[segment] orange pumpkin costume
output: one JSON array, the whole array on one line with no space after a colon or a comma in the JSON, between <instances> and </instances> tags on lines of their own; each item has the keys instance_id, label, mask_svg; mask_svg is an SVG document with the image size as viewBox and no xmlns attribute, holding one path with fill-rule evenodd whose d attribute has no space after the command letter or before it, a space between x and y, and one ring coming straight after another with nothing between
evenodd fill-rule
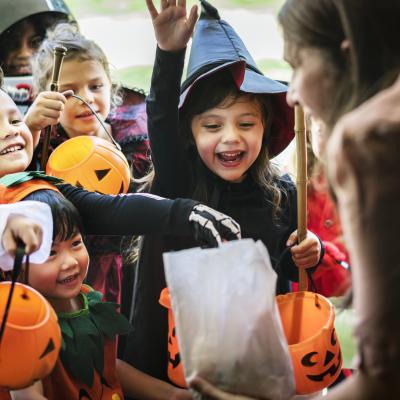
<instances>
[{"instance_id":1,"label":"orange pumpkin costume","mask_svg":"<svg viewBox=\"0 0 400 400\"><path fill-rule=\"evenodd\" d=\"M72 399L97 400L119 400L124 398L123 393L118 381L116 373L116 348L115 333L127 333L131 326L116 310L117 305L113 303L106 303L101 301L101 294L83 284L81 291L83 303L83 308L76 312L58 314L59 322L62 332L63 344L60 356L52 373L42 380L44 396L50 400L68 400ZM74 359L79 360L80 356L82 361L74 364L86 364L80 366L88 380L92 371L92 384L84 383L85 378L80 379L73 376L80 375L79 366L72 364ZM95 365L99 362L98 346L90 351L93 343L102 344L103 357L100 361L101 366ZM91 326L81 320L85 318L94 320ZM84 348L89 351L90 356L86 357L82 352ZM97 333L91 329L98 327ZM91 340L83 340L90 336ZM110 312L114 308L114 313Z\"/></svg>"},{"instance_id":2,"label":"orange pumpkin costume","mask_svg":"<svg viewBox=\"0 0 400 400\"><path fill-rule=\"evenodd\" d=\"M118 304L101 302L102 295L83 284L81 291L82 309L76 312L58 314L58 321L62 332L63 342L60 354L52 373L42 380L44 395L48 400L68 400L72 399L97 400L122 400L124 396L116 375L116 335L128 333L131 327L126 319L116 311ZM62 181L60 179L46 176L42 173L30 171L7 175L0 179L0 204L16 203L37 190L49 190L58 191L54 184ZM0 391L0 400L10 400L9 392Z\"/></svg>"},{"instance_id":3,"label":"orange pumpkin costume","mask_svg":"<svg viewBox=\"0 0 400 400\"><path fill-rule=\"evenodd\" d=\"M20 172L22 173L9 174L0 179L0 204L11 204L20 201L33 192L40 190L48 190L59 191L53 184L58 182L62 182L62 180L47 176L39 172Z\"/></svg>"}]
</instances>

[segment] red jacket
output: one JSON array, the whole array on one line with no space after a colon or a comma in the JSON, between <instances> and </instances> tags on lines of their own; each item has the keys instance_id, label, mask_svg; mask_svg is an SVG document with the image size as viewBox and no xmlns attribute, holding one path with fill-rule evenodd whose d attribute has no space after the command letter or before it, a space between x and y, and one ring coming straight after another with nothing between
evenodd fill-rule
<instances>
[{"instance_id":1,"label":"red jacket","mask_svg":"<svg viewBox=\"0 0 400 400\"><path fill-rule=\"evenodd\" d=\"M308 229L319 236L325 247L325 252L321 263L313 275L313 279L316 291L321 294L327 297L340 296L346 292L350 285L349 255L343 242L341 225L337 214L335 205L330 196L323 178L312 179L310 184L307 201L308 221ZM294 284L292 289L297 290L297 284Z\"/></svg>"}]
</instances>

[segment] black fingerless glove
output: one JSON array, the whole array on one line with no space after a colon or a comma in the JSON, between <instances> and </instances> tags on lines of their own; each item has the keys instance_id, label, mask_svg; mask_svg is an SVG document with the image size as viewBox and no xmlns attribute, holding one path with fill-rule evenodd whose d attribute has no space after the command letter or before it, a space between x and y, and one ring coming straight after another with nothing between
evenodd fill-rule
<instances>
[{"instance_id":1,"label":"black fingerless glove","mask_svg":"<svg viewBox=\"0 0 400 400\"><path fill-rule=\"evenodd\" d=\"M224 240L233 240L242 238L239 224L230 217L207 206L202 204L196 204L193 208L189 216L195 239L203 246L208 247L216 247Z\"/></svg>"}]
</instances>

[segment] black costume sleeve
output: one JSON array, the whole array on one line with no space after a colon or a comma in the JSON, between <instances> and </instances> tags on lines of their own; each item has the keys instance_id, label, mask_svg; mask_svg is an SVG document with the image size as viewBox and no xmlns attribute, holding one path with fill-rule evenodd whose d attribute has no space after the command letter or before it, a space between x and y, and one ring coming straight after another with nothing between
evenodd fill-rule
<instances>
[{"instance_id":1,"label":"black costume sleeve","mask_svg":"<svg viewBox=\"0 0 400 400\"><path fill-rule=\"evenodd\" d=\"M184 151L185 147L179 132L179 108L180 84L184 63L185 49L177 52L166 52L157 47L155 62L153 70L150 93L146 100L148 120L148 132L150 143L152 160L155 171L155 179L151 192L170 198L190 196L187 192L187 183L189 179L189 165Z\"/></svg>"},{"instance_id":2,"label":"black costume sleeve","mask_svg":"<svg viewBox=\"0 0 400 400\"><path fill-rule=\"evenodd\" d=\"M153 233L170 234L185 236L192 234L189 218L191 211L198 202L186 199L169 200L157 196L146 194L132 194L112 196L99 194L86 191L68 184L56 185L63 195L75 205L82 219L86 234L103 235L140 235Z\"/></svg>"}]
</instances>

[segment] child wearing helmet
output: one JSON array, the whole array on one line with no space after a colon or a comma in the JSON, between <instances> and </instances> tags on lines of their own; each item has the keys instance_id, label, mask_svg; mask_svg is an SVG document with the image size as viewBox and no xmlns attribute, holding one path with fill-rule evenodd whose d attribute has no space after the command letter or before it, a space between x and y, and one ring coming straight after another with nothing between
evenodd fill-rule
<instances>
[{"instance_id":1,"label":"child wearing helmet","mask_svg":"<svg viewBox=\"0 0 400 400\"><path fill-rule=\"evenodd\" d=\"M62 21L72 21L74 20L67 6L63 0L3 0L0 5L0 65L4 72L5 76L5 81L4 88L21 108L24 113L32 100L32 68L31 64L32 58L46 35L46 31L52 26Z\"/></svg>"}]
</instances>

